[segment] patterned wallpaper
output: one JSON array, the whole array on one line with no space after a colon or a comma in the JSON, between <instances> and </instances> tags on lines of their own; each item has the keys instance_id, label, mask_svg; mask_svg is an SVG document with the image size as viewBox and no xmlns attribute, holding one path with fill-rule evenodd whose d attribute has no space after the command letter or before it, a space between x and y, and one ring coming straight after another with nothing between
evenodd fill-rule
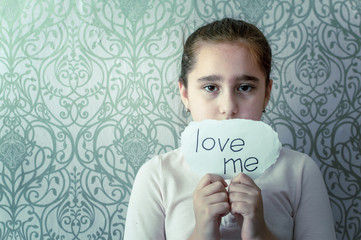
<instances>
[{"instance_id":1,"label":"patterned wallpaper","mask_svg":"<svg viewBox=\"0 0 361 240\"><path fill-rule=\"evenodd\" d=\"M264 120L277 130L284 145L309 154L318 164L325 179L333 210L338 239L361 239L361 34L361 0L218 0L182 0L0 0L0 239L122 239L129 196L134 178L140 166L154 155L171 150L180 145L180 134L190 119L184 110L178 97L177 82L183 40L190 32L203 23L226 16L248 20L261 28L271 43L274 54L274 65L273 69L274 89Z\"/></svg>"}]
</instances>

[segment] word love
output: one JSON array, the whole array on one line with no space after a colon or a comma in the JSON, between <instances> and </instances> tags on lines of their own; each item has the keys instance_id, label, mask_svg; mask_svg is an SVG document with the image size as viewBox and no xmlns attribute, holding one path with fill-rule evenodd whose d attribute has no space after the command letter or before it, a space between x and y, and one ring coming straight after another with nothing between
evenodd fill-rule
<instances>
[{"instance_id":1,"label":"word love","mask_svg":"<svg viewBox=\"0 0 361 240\"><path fill-rule=\"evenodd\" d=\"M198 129L197 132L196 148L196 152L198 152L199 146L200 143L201 147L205 150L210 151L214 149L215 147L219 147L219 151L223 152L227 145L228 144L231 151L236 152L238 152L242 150L245 144L244 140L240 138L232 139L229 145L228 143L230 140L230 138L228 138L222 142L221 138L217 138L217 141L213 138L212 137L208 137L202 140L199 139L199 135L200 129ZM216 146L216 141L217 143L218 141L218 146Z\"/></svg>"},{"instance_id":2,"label":"word love","mask_svg":"<svg viewBox=\"0 0 361 240\"><path fill-rule=\"evenodd\" d=\"M216 139L212 137L200 138L200 130L198 127L197 132L196 143L196 147L195 152L197 153L202 150L209 151L213 150L223 152L226 148L232 152L236 153L242 151L245 146L245 142L242 138L238 138L230 139L229 137L222 140L221 136ZM235 158L229 158L223 157L223 173L227 175L227 171L233 171L233 173L242 172L252 172L258 169L258 159L255 157L249 157L242 161L241 157ZM239 164L239 169L237 169L237 161ZM228 166L231 165L231 167Z\"/></svg>"}]
</instances>

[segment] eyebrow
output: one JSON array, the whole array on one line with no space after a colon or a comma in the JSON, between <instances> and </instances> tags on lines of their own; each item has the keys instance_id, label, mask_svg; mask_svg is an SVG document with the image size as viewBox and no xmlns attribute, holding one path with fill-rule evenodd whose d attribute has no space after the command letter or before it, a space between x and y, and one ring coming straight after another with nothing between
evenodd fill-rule
<instances>
[{"instance_id":1,"label":"eyebrow","mask_svg":"<svg viewBox=\"0 0 361 240\"><path fill-rule=\"evenodd\" d=\"M208 75L210 76L205 76L198 79L198 81L203 82L216 82L223 81L223 78L221 76L217 75ZM243 75L236 76L235 79L237 81L260 81L259 78L250 75L242 74Z\"/></svg>"}]
</instances>

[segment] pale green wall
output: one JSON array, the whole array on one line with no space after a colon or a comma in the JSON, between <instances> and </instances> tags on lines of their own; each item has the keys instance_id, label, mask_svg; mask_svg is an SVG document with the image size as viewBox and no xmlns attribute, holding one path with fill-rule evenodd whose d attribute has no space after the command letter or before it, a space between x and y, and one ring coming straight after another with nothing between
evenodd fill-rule
<instances>
[{"instance_id":1,"label":"pale green wall","mask_svg":"<svg viewBox=\"0 0 361 240\"><path fill-rule=\"evenodd\" d=\"M122 239L127 205L135 174L141 165L151 157L179 146L180 133L189 120L180 103L177 90L177 78L183 37L202 23L225 16L245 19L258 25L270 40L274 54L274 92L265 118L279 133L284 144L312 156L320 167L327 185L334 212L338 239L361 239L360 213L361 199L361 7L361 0L317 0L291 1L279 0L161 1L132 0L73 1L0 0L0 239Z\"/></svg>"}]
</instances>

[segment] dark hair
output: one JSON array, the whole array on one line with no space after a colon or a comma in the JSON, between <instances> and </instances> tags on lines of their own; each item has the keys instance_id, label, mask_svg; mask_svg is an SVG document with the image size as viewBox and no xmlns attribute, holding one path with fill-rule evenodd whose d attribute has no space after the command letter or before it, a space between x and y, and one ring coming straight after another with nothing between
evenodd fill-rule
<instances>
[{"instance_id":1,"label":"dark hair","mask_svg":"<svg viewBox=\"0 0 361 240\"><path fill-rule=\"evenodd\" d=\"M215 21L199 28L189 36L184 45L183 56L182 54L181 71L179 81L182 81L185 87L187 87L188 75L193 68L196 62L196 57L197 51L202 43L238 42L244 43L249 49L254 61L258 64L261 69L266 76L266 85L268 85L270 77L272 57L271 49L266 38L260 30L255 26L244 21L228 18L223 18L225 19Z\"/></svg>"}]
</instances>

